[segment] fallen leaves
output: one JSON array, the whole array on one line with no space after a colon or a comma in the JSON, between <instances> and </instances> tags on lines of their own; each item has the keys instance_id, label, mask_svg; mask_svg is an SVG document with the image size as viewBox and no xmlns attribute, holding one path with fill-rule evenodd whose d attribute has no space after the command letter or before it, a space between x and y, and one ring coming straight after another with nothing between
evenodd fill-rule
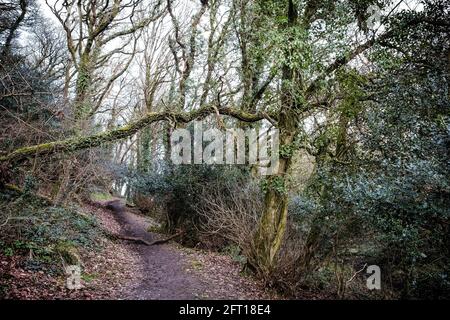
<instances>
[{"instance_id":1,"label":"fallen leaves","mask_svg":"<svg viewBox=\"0 0 450 320\"><path fill-rule=\"evenodd\" d=\"M66 288L66 276L63 272L62 266L58 266L60 274L50 274L40 270L27 269L30 257L18 255L7 256L0 252L0 299L37 300L74 299L78 300L105 299L114 299L119 297L122 287L128 282L135 278L133 264L137 263L138 259L132 251L120 244L105 238L102 242L102 248L92 249L80 248L80 253L83 266L81 281L83 288L78 290L70 290ZM87 206L85 209L95 215L107 232L118 231L122 228L114 219L109 212L103 209Z\"/></svg>"}]
</instances>

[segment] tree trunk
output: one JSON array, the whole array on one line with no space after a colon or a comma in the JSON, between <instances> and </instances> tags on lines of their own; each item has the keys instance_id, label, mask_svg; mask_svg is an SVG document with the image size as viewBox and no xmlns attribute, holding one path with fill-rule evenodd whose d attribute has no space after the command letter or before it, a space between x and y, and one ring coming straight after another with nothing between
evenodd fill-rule
<instances>
[{"instance_id":1,"label":"tree trunk","mask_svg":"<svg viewBox=\"0 0 450 320\"><path fill-rule=\"evenodd\" d=\"M94 75L95 65L97 61L99 50L98 48L93 48L91 43L89 42L86 46L83 53L81 54L78 66L78 73L76 83L75 92L74 111L73 109L75 123L74 123L77 134L82 134L87 132L91 132L93 125L93 109L94 83L93 79Z\"/></svg>"},{"instance_id":2,"label":"tree trunk","mask_svg":"<svg viewBox=\"0 0 450 320\"><path fill-rule=\"evenodd\" d=\"M58 191L55 197L54 202L59 205L63 204L66 199L70 183L70 177L72 172L74 168L73 169L72 159L70 158L63 161L63 170L60 176L60 181Z\"/></svg>"},{"instance_id":3,"label":"tree trunk","mask_svg":"<svg viewBox=\"0 0 450 320\"><path fill-rule=\"evenodd\" d=\"M277 174L266 178L265 185L266 187L264 201L264 210L260 219L258 227L254 239L254 257L250 257L252 266L264 275L269 275L273 270L275 266L277 255L281 247L286 229L288 213L288 194L286 188L286 183L285 178L291 165L291 155L288 155L279 160L279 168ZM281 135L280 139L281 145L288 146L292 144L294 135L293 130Z\"/></svg>"},{"instance_id":4,"label":"tree trunk","mask_svg":"<svg viewBox=\"0 0 450 320\"><path fill-rule=\"evenodd\" d=\"M278 172L274 175L267 178L265 184L266 188L264 202L264 210L260 219L259 225L254 238L254 257L251 258L251 263L260 272L265 276L269 275L274 269L277 257L282 244L286 229L288 213L288 194L286 188L286 176L290 168L293 149L293 142L298 130L298 115L297 111L300 106L298 100L293 94L295 85L300 87L301 78L299 73L292 66L285 64L282 69L281 106L279 117L278 127L280 131L280 150L283 150L279 161ZM280 24L280 29L287 30L289 34L296 25L298 17L297 10L292 0L288 0L286 3L288 22ZM288 62L293 53L288 45L285 52L286 60ZM293 41L295 36L292 32L286 41Z\"/></svg>"},{"instance_id":5,"label":"tree trunk","mask_svg":"<svg viewBox=\"0 0 450 320\"><path fill-rule=\"evenodd\" d=\"M262 113L251 114L234 108L222 108L218 109L210 104L205 106L188 112L172 112L166 111L149 113L140 119L118 128L84 137L76 137L58 141L49 142L31 146L19 148L4 156L0 156L0 163L3 164L9 163L10 165L17 164L35 156L50 155L58 153L62 153L73 152L100 146L105 143L114 142L132 136L140 130L156 122L166 121L171 118L174 122L187 123L197 119L201 119L218 111L221 114L230 116L245 122L255 122L267 118L267 115Z\"/></svg>"},{"instance_id":6,"label":"tree trunk","mask_svg":"<svg viewBox=\"0 0 450 320\"><path fill-rule=\"evenodd\" d=\"M269 275L275 265L276 258L281 246L286 228L287 218L287 205L288 199L286 195L282 195L273 190L271 190L265 193L265 209L261 218L257 232L254 241L254 260L250 263L257 268L263 275Z\"/></svg>"}]
</instances>

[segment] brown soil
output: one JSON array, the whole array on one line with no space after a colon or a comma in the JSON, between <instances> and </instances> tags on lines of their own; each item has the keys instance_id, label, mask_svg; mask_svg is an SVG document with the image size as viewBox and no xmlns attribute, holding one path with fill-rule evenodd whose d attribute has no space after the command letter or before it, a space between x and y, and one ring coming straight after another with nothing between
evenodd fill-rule
<instances>
[{"instance_id":1,"label":"brown soil","mask_svg":"<svg viewBox=\"0 0 450 320\"><path fill-rule=\"evenodd\" d=\"M78 290L68 290L65 285L66 278L62 275L52 275L44 271L33 271L25 267L29 257L22 255L6 256L0 251L0 299L162 299L267 299L276 298L275 295L267 293L259 282L250 277L241 275L239 264L227 256L183 247L174 242L149 246L126 240L113 240L106 237L101 239L100 250L92 250L80 249L83 276L82 281L83 288ZM84 210L89 211L98 219L102 227L107 233L132 237L138 237L150 242L167 237L157 234L148 232L148 226L153 222L148 218L132 212L122 204L120 200L85 205Z\"/></svg>"},{"instance_id":2,"label":"brown soil","mask_svg":"<svg viewBox=\"0 0 450 320\"><path fill-rule=\"evenodd\" d=\"M269 299L270 297L263 289L259 283L249 277L241 275L239 265L229 257L207 252L184 248L173 243L151 246L147 246L142 244L128 243L124 240L124 244L140 257L138 276L126 286L120 298L125 299ZM116 220L122 227L121 234L133 237L138 237L148 242L156 240L161 237L146 230L151 223L148 218L129 212L118 200L106 204L108 208L112 211Z\"/></svg>"}]
</instances>

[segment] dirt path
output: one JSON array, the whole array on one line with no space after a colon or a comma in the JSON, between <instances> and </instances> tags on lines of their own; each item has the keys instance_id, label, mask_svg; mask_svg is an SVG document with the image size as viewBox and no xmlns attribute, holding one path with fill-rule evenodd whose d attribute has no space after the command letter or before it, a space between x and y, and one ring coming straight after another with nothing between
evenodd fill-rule
<instances>
[{"instance_id":1,"label":"dirt path","mask_svg":"<svg viewBox=\"0 0 450 320\"><path fill-rule=\"evenodd\" d=\"M185 248L170 243L161 245L149 246L123 241L124 245L135 252L140 260L139 264L138 277L126 285L119 298L126 299L246 299L270 299L269 295L265 292L261 285L249 277L241 276L239 265L229 257ZM155 235L147 231L149 222L145 217L131 213L118 201L115 201L108 206L117 221L121 226L123 235L141 238L150 242L159 238Z\"/></svg>"}]
</instances>

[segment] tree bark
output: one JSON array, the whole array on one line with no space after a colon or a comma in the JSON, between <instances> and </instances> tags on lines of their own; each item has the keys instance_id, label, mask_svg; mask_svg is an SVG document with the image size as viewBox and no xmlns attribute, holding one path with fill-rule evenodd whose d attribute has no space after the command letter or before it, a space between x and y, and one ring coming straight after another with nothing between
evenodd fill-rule
<instances>
[{"instance_id":1,"label":"tree bark","mask_svg":"<svg viewBox=\"0 0 450 320\"><path fill-rule=\"evenodd\" d=\"M288 197L285 179L291 165L291 160L292 154L288 152L283 154L279 161L278 171L277 174L266 178L266 192L264 200L264 208L257 231L254 238L254 252L255 256L251 258L254 267L265 276L269 275L273 270L275 266L277 255L281 247L286 228L288 212ZM297 111L299 107L298 101L292 94L294 85L299 86L299 74L296 74L296 70L287 64L284 64L282 72L281 105L278 126L280 133L280 147L291 151L293 143L298 130ZM288 23L280 26L283 29L289 29L294 27L297 21L297 11L292 0L287 0ZM285 53L288 58L292 53L289 48ZM287 41L292 41L293 34Z\"/></svg>"},{"instance_id":2,"label":"tree bark","mask_svg":"<svg viewBox=\"0 0 450 320\"><path fill-rule=\"evenodd\" d=\"M161 112L152 112L140 119L127 125L111 130L85 137L76 137L64 140L50 142L17 149L5 156L0 157L0 163L17 164L24 161L33 156L52 155L51 154L72 152L90 148L97 147L104 143L112 142L132 136L140 130L155 122L170 120L175 122L186 123L190 122L196 119L204 118L218 110L213 105L208 105L189 112L171 112L167 111ZM218 109L221 114L230 116L245 122L255 122L266 118L271 119L271 117L263 113L250 114L234 108L221 108Z\"/></svg>"}]
</instances>

